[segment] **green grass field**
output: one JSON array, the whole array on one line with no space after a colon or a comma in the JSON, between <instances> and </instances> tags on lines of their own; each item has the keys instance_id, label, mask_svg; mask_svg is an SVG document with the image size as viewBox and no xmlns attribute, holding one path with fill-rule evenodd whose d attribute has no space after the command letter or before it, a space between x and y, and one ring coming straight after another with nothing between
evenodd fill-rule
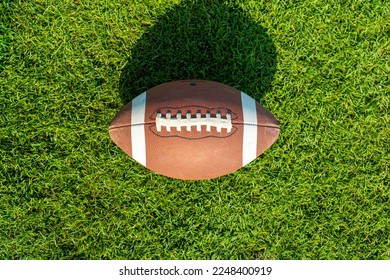
<instances>
[{"instance_id":1,"label":"green grass field","mask_svg":"<svg viewBox=\"0 0 390 280\"><path fill-rule=\"evenodd\" d=\"M390 259L389 117L390 33L390 9L387 1L344 1L340 0L268 1L103 0L42 0L20 1L0 0L0 259ZM270 110L280 122L282 132L277 142L255 161L233 174L207 181L184 181L169 179L148 171L123 153L109 138L108 124L125 103L146 89L167 81L194 78L219 81L246 92Z\"/></svg>"}]
</instances>

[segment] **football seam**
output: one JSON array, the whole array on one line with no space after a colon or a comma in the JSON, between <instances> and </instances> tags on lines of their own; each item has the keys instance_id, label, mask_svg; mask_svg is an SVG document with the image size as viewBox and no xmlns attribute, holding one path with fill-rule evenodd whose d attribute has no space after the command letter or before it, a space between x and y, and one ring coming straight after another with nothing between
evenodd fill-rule
<instances>
[{"instance_id":1,"label":"football seam","mask_svg":"<svg viewBox=\"0 0 390 280\"><path fill-rule=\"evenodd\" d=\"M269 128L275 128L280 129L280 126L276 125L269 124L269 125L258 124L250 123L233 123L233 125L242 125L255 126ZM133 124L129 124L117 126L111 127L109 127L109 130L118 129L132 126L149 125L153 125L156 123L154 122L145 122L147 123Z\"/></svg>"},{"instance_id":2,"label":"football seam","mask_svg":"<svg viewBox=\"0 0 390 280\"><path fill-rule=\"evenodd\" d=\"M200 108L205 109L211 111L226 110L224 111L230 112L232 116L232 120L234 120L238 119L238 115L236 113L229 109L225 107L209 107L201 105L184 105L186 106L181 106L175 107L171 106L161 107L156 110L149 116L149 120L153 120L157 119L154 117L159 111L168 110L177 110L177 111L188 108L195 108L199 109Z\"/></svg>"},{"instance_id":3,"label":"football seam","mask_svg":"<svg viewBox=\"0 0 390 280\"><path fill-rule=\"evenodd\" d=\"M226 135L207 135L200 137L187 137L179 135L177 134L179 133L183 133L179 131L175 133L173 132L167 132L172 134L170 135L160 135L152 130L152 128L156 126L152 125L148 127L149 131L158 137L165 138L179 138L189 140L198 140L206 138L217 138L221 139L230 137L236 133L238 129L237 127L233 126L233 131L229 133Z\"/></svg>"}]
</instances>

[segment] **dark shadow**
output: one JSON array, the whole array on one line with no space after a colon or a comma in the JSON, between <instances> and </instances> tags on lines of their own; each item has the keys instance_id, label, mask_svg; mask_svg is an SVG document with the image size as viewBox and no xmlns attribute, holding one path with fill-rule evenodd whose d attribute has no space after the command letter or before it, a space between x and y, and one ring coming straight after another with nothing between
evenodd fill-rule
<instances>
[{"instance_id":1,"label":"dark shadow","mask_svg":"<svg viewBox=\"0 0 390 280\"><path fill-rule=\"evenodd\" d=\"M128 61L122 72L120 83L120 93L124 103L128 102L143 91L165 82L184 79L201 79L217 81L232 86L249 94L259 101L264 94L271 88L271 84L276 71L276 52L272 41L263 27L236 5L223 3L218 1L197 0L199 1L186 1L167 10L165 14L157 19L154 25L147 28L132 50Z\"/></svg>"}]
</instances>

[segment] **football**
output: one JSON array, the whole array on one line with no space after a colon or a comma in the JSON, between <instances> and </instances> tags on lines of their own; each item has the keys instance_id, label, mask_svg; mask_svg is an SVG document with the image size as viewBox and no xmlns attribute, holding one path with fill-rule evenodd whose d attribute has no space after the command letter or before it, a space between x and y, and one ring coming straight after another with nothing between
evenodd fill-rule
<instances>
[{"instance_id":1,"label":"football","mask_svg":"<svg viewBox=\"0 0 390 280\"><path fill-rule=\"evenodd\" d=\"M128 155L147 168L159 174L173 178L187 180L199 180L215 178L235 171L246 165L255 159L272 145L278 137L280 131L278 122L272 114L247 94L229 86L217 82L201 80L184 80L165 83L144 92L136 97L123 108L114 118L110 124L109 131L111 139Z\"/></svg>"}]
</instances>

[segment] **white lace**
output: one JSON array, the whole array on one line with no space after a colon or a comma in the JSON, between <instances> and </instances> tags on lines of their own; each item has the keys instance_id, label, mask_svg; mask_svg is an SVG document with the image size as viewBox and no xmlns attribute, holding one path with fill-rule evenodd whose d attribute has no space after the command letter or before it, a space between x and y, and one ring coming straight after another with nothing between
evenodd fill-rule
<instances>
[{"instance_id":1,"label":"white lace","mask_svg":"<svg viewBox=\"0 0 390 280\"><path fill-rule=\"evenodd\" d=\"M182 127L186 127L186 131L191 131L191 126L196 126L197 131L200 132L202 128L202 126L206 126L206 131L209 132L211 131L211 127L216 127L217 132L221 132L222 128L227 129L227 133L230 133L232 128L231 114L229 113L226 114L226 118L221 118L221 113L217 113L215 117L211 117L211 113L206 113L206 117L202 117L201 113L199 111L193 119L190 112L186 113L186 118L182 119L182 115L179 111L176 115L176 117L172 117L170 112L167 112L164 118L161 113L157 113L156 120L156 128L159 133L162 126L166 127L167 132L170 132L172 127L176 128L180 132Z\"/></svg>"}]
</instances>

